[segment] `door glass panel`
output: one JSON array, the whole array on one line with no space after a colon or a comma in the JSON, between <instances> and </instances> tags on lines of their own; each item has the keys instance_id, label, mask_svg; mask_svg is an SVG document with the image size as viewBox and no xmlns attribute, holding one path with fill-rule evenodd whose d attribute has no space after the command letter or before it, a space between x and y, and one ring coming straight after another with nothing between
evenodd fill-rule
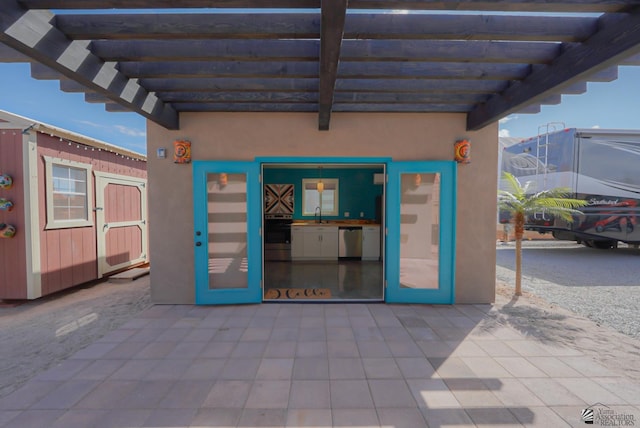
<instances>
[{"instance_id":1,"label":"door glass panel","mask_svg":"<svg viewBox=\"0 0 640 428\"><path fill-rule=\"evenodd\" d=\"M208 257L209 289L247 288L249 283L248 278L247 235L247 177L245 173L208 173L207 177L208 217Z\"/></svg>"},{"instance_id":2,"label":"door glass panel","mask_svg":"<svg viewBox=\"0 0 640 428\"><path fill-rule=\"evenodd\" d=\"M440 224L439 214L440 208L440 173L403 173L401 178L400 235L400 288L423 289L438 289L439 283L439 246Z\"/></svg>"}]
</instances>

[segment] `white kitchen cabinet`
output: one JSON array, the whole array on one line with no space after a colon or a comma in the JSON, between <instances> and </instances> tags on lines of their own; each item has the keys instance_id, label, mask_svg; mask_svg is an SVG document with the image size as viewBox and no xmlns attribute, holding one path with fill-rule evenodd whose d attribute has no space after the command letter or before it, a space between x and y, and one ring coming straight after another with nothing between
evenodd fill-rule
<instances>
[{"instance_id":1,"label":"white kitchen cabinet","mask_svg":"<svg viewBox=\"0 0 640 428\"><path fill-rule=\"evenodd\" d=\"M333 227L327 228L321 233L321 249L320 254L322 259L337 259L339 254L339 233L337 227Z\"/></svg>"},{"instance_id":2,"label":"white kitchen cabinet","mask_svg":"<svg viewBox=\"0 0 640 428\"><path fill-rule=\"evenodd\" d=\"M380 225L376 225L372 226L362 226L362 260L379 260L380 256L380 242L381 244Z\"/></svg>"},{"instance_id":3,"label":"white kitchen cabinet","mask_svg":"<svg viewBox=\"0 0 640 428\"><path fill-rule=\"evenodd\" d=\"M291 227L291 255L292 259L298 259L304 257L304 235L305 237L304 231L302 227Z\"/></svg>"},{"instance_id":4,"label":"white kitchen cabinet","mask_svg":"<svg viewBox=\"0 0 640 428\"><path fill-rule=\"evenodd\" d=\"M338 258L338 228L334 226L292 226L292 257L295 261L297 259L316 260L332 260Z\"/></svg>"}]
</instances>

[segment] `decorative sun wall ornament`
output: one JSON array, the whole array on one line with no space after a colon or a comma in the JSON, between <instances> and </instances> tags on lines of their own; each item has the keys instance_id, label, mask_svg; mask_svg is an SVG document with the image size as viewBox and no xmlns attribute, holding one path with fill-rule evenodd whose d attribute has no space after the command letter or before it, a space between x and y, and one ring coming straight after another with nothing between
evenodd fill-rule
<instances>
[{"instance_id":1,"label":"decorative sun wall ornament","mask_svg":"<svg viewBox=\"0 0 640 428\"><path fill-rule=\"evenodd\" d=\"M187 163L191 163L191 142L187 140L175 140L174 143L174 163L180 163L178 164Z\"/></svg>"},{"instance_id":2,"label":"decorative sun wall ornament","mask_svg":"<svg viewBox=\"0 0 640 428\"><path fill-rule=\"evenodd\" d=\"M13 182L12 177L6 174L0 174L0 188L3 189L10 189L12 186Z\"/></svg>"},{"instance_id":3,"label":"decorative sun wall ornament","mask_svg":"<svg viewBox=\"0 0 640 428\"><path fill-rule=\"evenodd\" d=\"M459 163L466 164L470 163L470 141L466 139L457 140L454 144L454 160Z\"/></svg>"}]
</instances>

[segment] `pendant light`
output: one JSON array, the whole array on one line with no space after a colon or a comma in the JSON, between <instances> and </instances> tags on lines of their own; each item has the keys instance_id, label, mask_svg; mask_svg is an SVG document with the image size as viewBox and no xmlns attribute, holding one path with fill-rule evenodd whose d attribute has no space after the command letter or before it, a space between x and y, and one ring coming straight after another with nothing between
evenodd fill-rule
<instances>
[{"instance_id":1,"label":"pendant light","mask_svg":"<svg viewBox=\"0 0 640 428\"><path fill-rule=\"evenodd\" d=\"M322 167L319 167L319 173L320 177L319 180L316 185L316 190L317 188L318 193L322 193L324 189L324 184L322 181Z\"/></svg>"}]
</instances>

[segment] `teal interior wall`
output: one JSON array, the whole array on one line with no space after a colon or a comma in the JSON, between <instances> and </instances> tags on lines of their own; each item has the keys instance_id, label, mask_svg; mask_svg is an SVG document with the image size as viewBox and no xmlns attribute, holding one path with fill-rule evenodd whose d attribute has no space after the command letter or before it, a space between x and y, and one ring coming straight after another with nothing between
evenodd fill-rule
<instances>
[{"instance_id":1,"label":"teal interior wall","mask_svg":"<svg viewBox=\"0 0 640 428\"><path fill-rule=\"evenodd\" d=\"M345 219L345 211L350 213L349 219L361 219L374 220L376 216L376 197L383 194L383 186L373 184L373 173L383 173L382 166L374 168L350 168L346 169L322 168L322 179L339 179L339 216L323 216L323 220L338 220ZM264 178L264 184L294 184L294 220L312 219L312 216L302 216L302 178L320 178L320 172L318 168L299 169L287 168L274 168L266 167L263 172ZM364 217L360 217L360 212L364 212Z\"/></svg>"}]
</instances>

